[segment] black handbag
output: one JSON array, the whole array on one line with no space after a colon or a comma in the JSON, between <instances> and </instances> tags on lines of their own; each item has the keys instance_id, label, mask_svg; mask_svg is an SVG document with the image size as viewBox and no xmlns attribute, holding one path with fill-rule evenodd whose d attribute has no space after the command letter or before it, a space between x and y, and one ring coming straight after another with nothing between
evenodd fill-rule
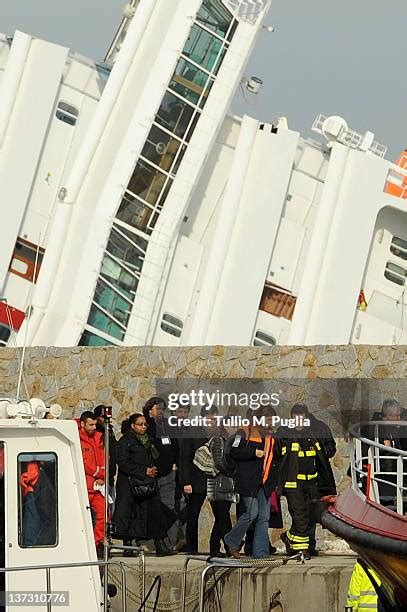
<instances>
[{"instance_id":1,"label":"black handbag","mask_svg":"<svg viewBox=\"0 0 407 612\"><path fill-rule=\"evenodd\" d=\"M136 501L142 501L151 498L158 493L158 484L156 479L146 476L143 480L135 476L129 476L128 478L131 491L132 491L133 496Z\"/></svg>"}]
</instances>

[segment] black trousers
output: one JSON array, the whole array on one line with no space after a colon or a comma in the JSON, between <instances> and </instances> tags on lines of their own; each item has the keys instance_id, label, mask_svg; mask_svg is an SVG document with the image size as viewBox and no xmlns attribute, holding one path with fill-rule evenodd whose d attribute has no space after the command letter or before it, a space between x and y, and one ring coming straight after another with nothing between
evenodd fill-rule
<instances>
[{"instance_id":1,"label":"black trousers","mask_svg":"<svg viewBox=\"0 0 407 612\"><path fill-rule=\"evenodd\" d=\"M218 501L214 502L210 502L215 521L212 530L210 538L210 553L213 555L220 551L221 545L224 535L230 531L232 527L231 523L230 512L231 502L225 501ZM189 497L187 508L186 539L186 548L190 551L198 551L198 524L200 511L205 500L207 494L196 494L192 493Z\"/></svg>"},{"instance_id":2,"label":"black trousers","mask_svg":"<svg viewBox=\"0 0 407 612\"><path fill-rule=\"evenodd\" d=\"M288 507L292 522L288 535L294 550L305 550L309 548L310 540L315 532L313 528L315 524L312 519L311 506L311 500L320 498L316 484L312 483L300 484L297 489L289 490L285 491ZM315 547L314 539L313 546Z\"/></svg>"}]
</instances>

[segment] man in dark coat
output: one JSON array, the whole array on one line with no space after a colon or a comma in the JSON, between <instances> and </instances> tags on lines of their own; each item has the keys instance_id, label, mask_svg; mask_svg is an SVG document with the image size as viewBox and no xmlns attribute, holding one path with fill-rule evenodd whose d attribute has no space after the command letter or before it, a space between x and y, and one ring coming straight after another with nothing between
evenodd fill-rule
<instances>
[{"instance_id":1,"label":"man in dark coat","mask_svg":"<svg viewBox=\"0 0 407 612\"><path fill-rule=\"evenodd\" d=\"M178 440L170 437L168 422L165 414L166 408L166 402L161 397L151 397L146 403L143 408L143 412L148 426L147 432L151 439L159 454L156 464L158 472L158 486L161 501L173 512L175 511L176 472L179 454L179 449ZM168 532L169 542L171 547L177 544L179 525L175 522Z\"/></svg>"}]
</instances>

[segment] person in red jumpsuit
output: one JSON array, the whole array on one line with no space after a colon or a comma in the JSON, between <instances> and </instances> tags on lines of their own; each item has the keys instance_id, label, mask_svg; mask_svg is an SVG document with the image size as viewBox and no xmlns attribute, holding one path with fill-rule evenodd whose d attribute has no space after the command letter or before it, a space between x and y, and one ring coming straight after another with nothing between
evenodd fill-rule
<instances>
[{"instance_id":1,"label":"person in red jumpsuit","mask_svg":"<svg viewBox=\"0 0 407 612\"><path fill-rule=\"evenodd\" d=\"M94 415L91 411L85 411L80 417L78 421L79 435L83 459L89 501L90 507L93 512L95 518L94 531L94 537L98 555L102 553L105 529L105 520L104 511L105 503L103 494L99 491L95 489L95 485L105 485L105 452L102 434L96 430L96 419Z\"/></svg>"}]
</instances>

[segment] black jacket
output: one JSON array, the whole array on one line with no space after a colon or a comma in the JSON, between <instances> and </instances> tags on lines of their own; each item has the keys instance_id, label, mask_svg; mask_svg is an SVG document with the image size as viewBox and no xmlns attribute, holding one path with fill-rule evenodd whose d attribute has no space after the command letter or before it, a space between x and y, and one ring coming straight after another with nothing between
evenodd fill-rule
<instances>
[{"instance_id":1,"label":"black jacket","mask_svg":"<svg viewBox=\"0 0 407 612\"><path fill-rule=\"evenodd\" d=\"M234 436L230 449L230 454L232 458L236 463L236 469L235 484L236 492L245 497L255 497L262 486L264 459L256 457L256 449L264 450L264 439L258 442L246 438L246 434L244 430L238 430ZM264 485L265 492L267 497L271 494L277 483L277 476L276 465L273 459L266 483Z\"/></svg>"},{"instance_id":2,"label":"black jacket","mask_svg":"<svg viewBox=\"0 0 407 612\"><path fill-rule=\"evenodd\" d=\"M140 479L149 479L146 473L147 467L151 467L154 463L150 452L139 441L131 429L117 442L117 454L118 474L116 486L116 500L113 521L115 536L121 538L157 539L165 537L167 530L174 518L170 518L171 511L161 503L158 495L143 501L136 501L131 491L128 476L134 476Z\"/></svg>"},{"instance_id":3,"label":"black jacket","mask_svg":"<svg viewBox=\"0 0 407 612\"><path fill-rule=\"evenodd\" d=\"M300 487L303 482L316 482L320 496L337 494L334 476L324 444L324 439L319 439L312 434L327 430L324 430L311 425L311 429L308 428L300 431L284 427L279 428L277 435L276 454L278 458L278 487L282 492L287 482L296 482ZM304 481L297 480L298 473L308 475L316 474L318 478ZM334 447L329 438L325 438L330 454ZM315 451L315 456L307 456L307 451ZM301 455L294 449L299 448Z\"/></svg>"},{"instance_id":4,"label":"black jacket","mask_svg":"<svg viewBox=\"0 0 407 612\"><path fill-rule=\"evenodd\" d=\"M171 472L174 464L178 465L179 457L179 447L177 439L170 439L166 420L159 421L157 422L151 419L148 426L148 433L159 453L159 457L156 463L158 470L158 477L165 476Z\"/></svg>"},{"instance_id":5,"label":"black jacket","mask_svg":"<svg viewBox=\"0 0 407 612\"><path fill-rule=\"evenodd\" d=\"M192 485L192 492L198 494L206 494L207 490L207 478L205 474L194 465L193 460L197 449L205 444L210 439L207 437L198 437L196 438L185 438L180 441L179 466L179 481L182 487L182 488L187 485Z\"/></svg>"}]
</instances>

